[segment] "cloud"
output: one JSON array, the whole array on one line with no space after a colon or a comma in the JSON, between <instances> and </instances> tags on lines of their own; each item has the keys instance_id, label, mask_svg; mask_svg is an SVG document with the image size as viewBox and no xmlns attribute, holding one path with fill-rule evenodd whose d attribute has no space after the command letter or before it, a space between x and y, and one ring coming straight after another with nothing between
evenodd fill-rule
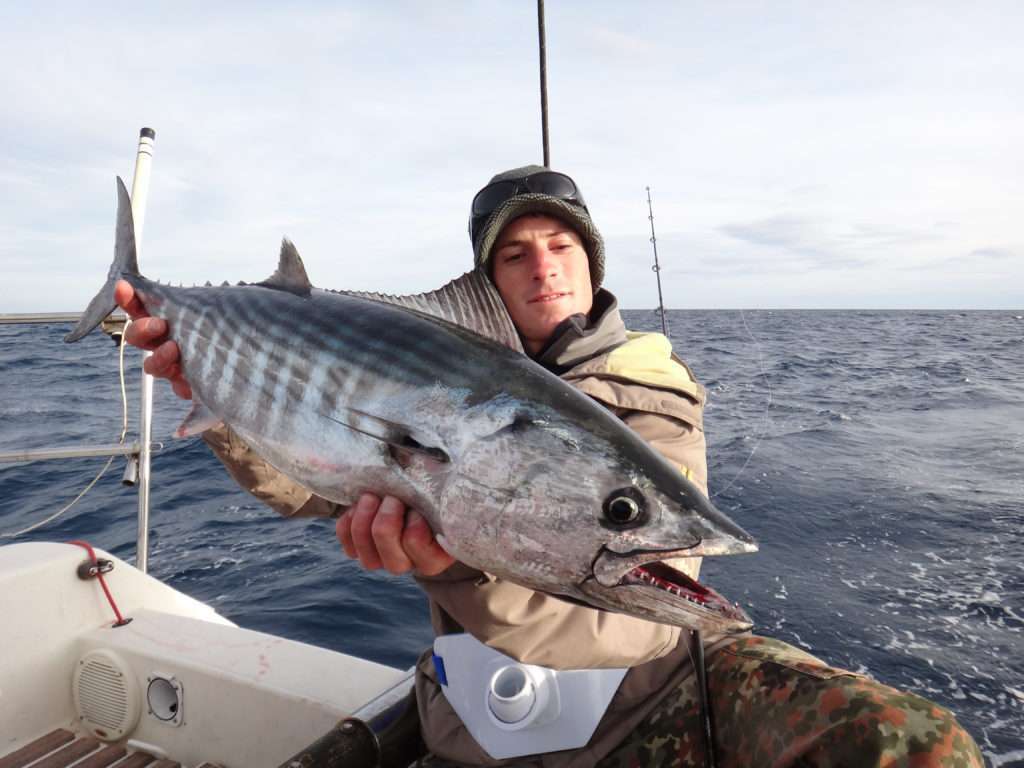
<instances>
[{"instance_id":1,"label":"cloud","mask_svg":"<svg viewBox=\"0 0 1024 768\"><path fill-rule=\"evenodd\" d=\"M944 239L932 229L904 229L864 223L838 224L827 218L792 215L778 215L758 220L729 223L717 228L722 234L746 244L771 251L772 255L771 268L810 270L860 269L875 266L889 259L894 250L907 251L916 246L939 243Z\"/></svg>"},{"instance_id":2,"label":"cloud","mask_svg":"<svg viewBox=\"0 0 1024 768\"><path fill-rule=\"evenodd\" d=\"M1008 248L990 247L987 248L975 249L968 254L968 258L977 259L1002 260L1012 259L1016 257L1016 253Z\"/></svg>"},{"instance_id":3,"label":"cloud","mask_svg":"<svg viewBox=\"0 0 1024 768\"><path fill-rule=\"evenodd\" d=\"M842 238L829 234L825 222L811 218L788 215L780 215L760 220L725 224L717 229L720 233L746 244L757 246L762 252L759 262L762 269L798 271L817 269L855 268L865 266L869 261L852 255L843 248ZM763 253L764 248L771 251L771 258L766 258Z\"/></svg>"},{"instance_id":4,"label":"cloud","mask_svg":"<svg viewBox=\"0 0 1024 768\"><path fill-rule=\"evenodd\" d=\"M988 274L1008 283L1024 284L1024 259L1018 258L1019 249L1008 246L989 246L973 249L966 253L961 252L933 260L929 266L930 269L948 274L964 275L969 274Z\"/></svg>"},{"instance_id":5,"label":"cloud","mask_svg":"<svg viewBox=\"0 0 1024 768\"><path fill-rule=\"evenodd\" d=\"M612 55L636 63L636 57L648 57L656 54L663 55L670 50L664 44L653 41L647 37L625 33L619 30L603 26L590 26L585 33L585 39L597 49L603 55Z\"/></svg>"}]
</instances>

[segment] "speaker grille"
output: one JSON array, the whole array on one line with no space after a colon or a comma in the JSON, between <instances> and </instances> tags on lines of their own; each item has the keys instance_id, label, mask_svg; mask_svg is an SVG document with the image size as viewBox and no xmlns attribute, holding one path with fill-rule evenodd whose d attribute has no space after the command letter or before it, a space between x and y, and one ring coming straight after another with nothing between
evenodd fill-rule
<instances>
[{"instance_id":1,"label":"speaker grille","mask_svg":"<svg viewBox=\"0 0 1024 768\"><path fill-rule=\"evenodd\" d=\"M91 651L80 660L76 674L74 689L76 706L83 725L99 738L106 740L122 739L135 725L139 715L139 696L135 679L129 668L120 661L114 653L107 651Z\"/></svg>"}]
</instances>

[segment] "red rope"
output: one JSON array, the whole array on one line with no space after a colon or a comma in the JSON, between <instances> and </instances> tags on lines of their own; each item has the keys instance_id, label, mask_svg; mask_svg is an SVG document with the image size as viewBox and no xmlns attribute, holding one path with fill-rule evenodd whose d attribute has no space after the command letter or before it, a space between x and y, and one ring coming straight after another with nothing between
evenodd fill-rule
<instances>
[{"instance_id":1,"label":"red rope","mask_svg":"<svg viewBox=\"0 0 1024 768\"><path fill-rule=\"evenodd\" d=\"M120 612L105 581L103 575L100 571L97 558L94 551L93 547L85 541L78 540L74 540L67 543L82 547L87 550L92 563L96 571L96 576L104 592L109 603L115 614L117 620L114 626L121 626L127 623Z\"/></svg>"}]
</instances>

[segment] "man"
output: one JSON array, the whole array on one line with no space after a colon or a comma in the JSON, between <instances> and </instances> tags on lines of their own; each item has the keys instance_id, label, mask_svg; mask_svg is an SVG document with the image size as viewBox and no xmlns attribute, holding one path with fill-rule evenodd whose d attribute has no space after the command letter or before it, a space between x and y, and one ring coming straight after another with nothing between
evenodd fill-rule
<instances>
[{"instance_id":1,"label":"man","mask_svg":"<svg viewBox=\"0 0 1024 768\"><path fill-rule=\"evenodd\" d=\"M204 437L241 485L287 516L340 513L336 532L345 552L368 568L413 573L430 598L432 622L438 635L463 632L525 663L564 669L629 668L589 742L582 748L529 756L528 742L514 763L549 766L704 765L709 757L688 633L675 628L573 604L495 578L458 563L439 546L423 517L395 498L366 493L347 511L312 495L265 464L227 429L207 433ZM572 178L534 165L497 175L473 199L469 229L477 266L491 276L530 357L609 408L706 492L706 459L702 426L703 390L661 334L630 334L625 330L613 296L602 287L605 245ZM834 668L783 642L745 635L704 638L715 754L719 766L983 765L976 745L946 711L918 697L892 690L861 675ZM416 696L424 738L433 755L423 765L496 763L473 739L446 700L428 651L418 665ZM177 365L177 348L161 341L167 327L158 319L143 319L129 328L128 341L155 350L146 370L169 379L179 396L191 395ZM146 315L125 284L119 285L118 301L134 318ZM700 561L675 563L696 577Z\"/></svg>"}]
</instances>

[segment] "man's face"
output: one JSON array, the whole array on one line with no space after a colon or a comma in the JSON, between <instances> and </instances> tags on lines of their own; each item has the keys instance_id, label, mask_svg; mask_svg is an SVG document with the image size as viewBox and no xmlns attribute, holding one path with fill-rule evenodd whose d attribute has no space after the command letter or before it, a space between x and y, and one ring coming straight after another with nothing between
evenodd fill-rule
<instances>
[{"instance_id":1,"label":"man's face","mask_svg":"<svg viewBox=\"0 0 1024 768\"><path fill-rule=\"evenodd\" d=\"M527 215L517 219L504 228L491 253L494 281L512 320L524 339L527 352L536 353L543 347L558 324L571 315L590 312L593 300L588 257L580 238L572 228L558 219L543 215Z\"/></svg>"}]
</instances>

